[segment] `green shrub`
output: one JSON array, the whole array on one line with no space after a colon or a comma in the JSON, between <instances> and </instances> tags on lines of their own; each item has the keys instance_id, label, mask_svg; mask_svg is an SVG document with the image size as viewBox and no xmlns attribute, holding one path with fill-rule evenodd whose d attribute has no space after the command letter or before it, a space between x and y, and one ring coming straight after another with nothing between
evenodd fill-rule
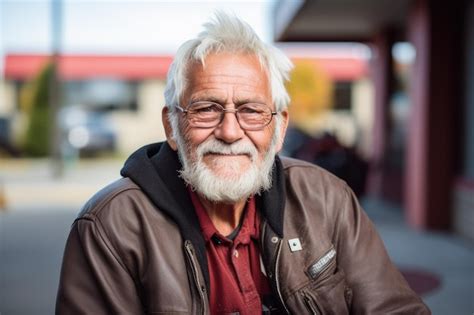
<instances>
[{"instance_id":1,"label":"green shrub","mask_svg":"<svg viewBox=\"0 0 474 315\"><path fill-rule=\"evenodd\" d=\"M24 142L24 152L27 156L38 157L47 156L50 151L50 141L51 129L53 125L53 118L51 113L50 98L50 93L51 81L54 69L54 65L52 63L48 63L42 70L34 80L30 86L32 94L29 100L32 104L26 104L29 111L27 127Z\"/></svg>"}]
</instances>

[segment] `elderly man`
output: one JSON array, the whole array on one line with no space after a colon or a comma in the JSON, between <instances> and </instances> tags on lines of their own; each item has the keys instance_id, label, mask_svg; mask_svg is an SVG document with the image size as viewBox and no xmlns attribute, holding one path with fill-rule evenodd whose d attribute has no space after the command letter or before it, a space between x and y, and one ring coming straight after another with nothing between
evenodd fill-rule
<instances>
[{"instance_id":1,"label":"elderly man","mask_svg":"<svg viewBox=\"0 0 474 315\"><path fill-rule=\"evenodd\" d=\"M121 172L123 178L102 190L87 203L73 225L66 246L57 301L58 314L278 314L282 313L301 314L429 314L427 308L410 288L391 262L376 231L345 183L317 167L300 161L278 157L288 122L287 106L289 98L284 86L292 63L280 52L261 41L249 26L236 17L218 13L198 37L182 44L169 71L165 94L166 104L162 117L168 141L141 148L129 158Z\"/></svg>"}]
</instances>

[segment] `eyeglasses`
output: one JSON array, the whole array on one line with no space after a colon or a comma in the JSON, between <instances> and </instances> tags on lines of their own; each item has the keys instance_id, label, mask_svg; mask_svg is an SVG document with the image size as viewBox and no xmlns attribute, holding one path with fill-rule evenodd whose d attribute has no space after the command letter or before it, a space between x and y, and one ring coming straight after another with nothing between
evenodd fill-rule
<instances>
[{"instance_id":1,"label":"eyeglasses","mask_svg":"<svg viewBox=\"0 0 474 315\"><path fill-rule=\"evenodd\" d=\"M271 121L273 116L277 114L277 112L273 112L267 105L260 103L249 103L243 104L234 109L226 109L220 104L208 101L197 101L199 102L192 103L185 109L179 106L176 106L180 111L186 115L191 127L204 128L212 128L218 126L223 120L225 113L235 113L237 119L242 129L250 131L260 130L267 126Z\"/></svg>"}]
</instances>

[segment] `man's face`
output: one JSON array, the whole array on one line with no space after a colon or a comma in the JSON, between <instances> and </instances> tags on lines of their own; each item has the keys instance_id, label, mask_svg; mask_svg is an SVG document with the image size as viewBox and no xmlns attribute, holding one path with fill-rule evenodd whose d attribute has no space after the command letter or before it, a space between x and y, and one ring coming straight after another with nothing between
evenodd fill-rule
<instances>
[{"instance_id":1,"label":"man's face","mask_svg":"<svg viewBox=\"0 0 474 315\"><path fill-rule=\"evenodd\" d=\"M268 154L272 155L267 163L273 163L273 156L281 147L287 122L287 113L284 111L280 130L275 134L275 119L267 126L261 130L253 131L242 130L234 113L227 113L219 125L212 128L198 128L190 126L185 115L181 115L180 122L180 130L186 150L180 153L186 172L186 164L194 165L201 164L209 176L225 182L228 187L234 183L241 186L246 183L237 183L238 179L242 179L243 175L258 172ZM210 54L206 59L204 68L200 63L194 64L190 69L187 89L182 99L181 105L184 109L191 103L198 101L211 101L221 104L224 108L233 109L244 103L254 102L266 104L274 111L267 75L254 55L230 54ZM169 144L177 148L168 136ZM250 176L247 180L256 181Z\"/></svg>"}]
</instances>

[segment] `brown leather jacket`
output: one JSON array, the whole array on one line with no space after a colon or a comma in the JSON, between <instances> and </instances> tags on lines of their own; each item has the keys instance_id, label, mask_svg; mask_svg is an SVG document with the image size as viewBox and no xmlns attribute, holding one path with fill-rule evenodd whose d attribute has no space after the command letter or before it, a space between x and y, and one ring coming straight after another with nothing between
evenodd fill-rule
<instances>
[{"instance_id":1,"label":"brown leather jacket","mask_svg":"<svg viewBox=\"0 0 474 315\"><path fill-rule=\"evenodd\" d=\"M176 173L180 166L176 153L166 143L148 146L136 152L127 162L122 172L125 177L103 189L88 202L73 225L66 245L55 312L62 314L207 314L209 310L208 301L208 275L204 244L192 205L183 182ZM292 159L277 158L273 174L273 187L257 198L263 223L261 240L262 260L280 313L304 314L430 314L429 310L412 290L391 262L374 227L345 183L316 166Z\"/></svg>"}]
</instances>

